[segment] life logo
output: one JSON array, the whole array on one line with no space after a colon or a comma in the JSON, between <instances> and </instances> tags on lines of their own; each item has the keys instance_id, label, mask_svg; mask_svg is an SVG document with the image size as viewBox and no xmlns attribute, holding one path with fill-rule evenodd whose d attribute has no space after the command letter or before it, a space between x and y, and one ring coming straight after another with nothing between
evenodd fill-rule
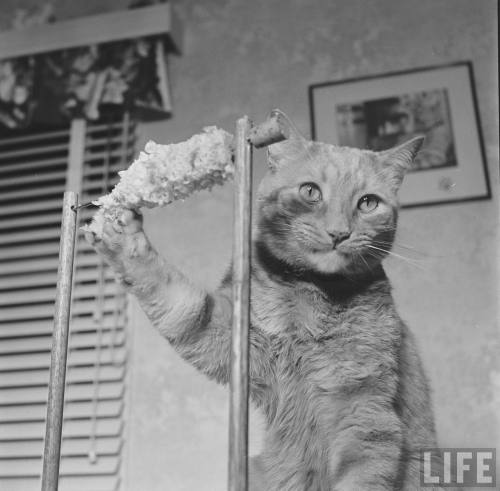
<instances>
[{"instance_id":1,"label":"life logo","mask_svg":"<svg viewBox=\"0 0 500 491\"><path fill-rule=\"evenodd\" d=\"M420 453L421 471L421 487L431 487L435 486L446 487L496 487L496 449L492 448L432 448L428 449L421 449Z\"/></svg>"}]
</instances>

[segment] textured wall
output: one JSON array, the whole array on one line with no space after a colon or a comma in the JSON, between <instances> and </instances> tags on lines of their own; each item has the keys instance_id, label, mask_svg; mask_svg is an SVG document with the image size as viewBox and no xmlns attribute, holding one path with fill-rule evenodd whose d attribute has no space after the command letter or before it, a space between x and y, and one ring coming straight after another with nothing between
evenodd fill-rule
<instances>
[{"instance_id":1,"label":"textured wall","mask_svg":"<svg viewBox=\"0 0 500 491\"><path fill-rule=\"evenodd\" d=\"M416 333L433 387L438 429L441 443L448 446L500 446L500 433L493 417L500 412L500 368L494 365L500 348L498 334L498 257L496 251L498 160L496 1L490 0L294 0L180 0L175 3L185 29L184 53L170 63L175 115L170 121L142 126L144 137L168 142L186 138L210 122L232 130L235 119L245 112L260 121L273 106L283 108L307 135L309 131L307 88L310 83L465 60L473 60L487 156L495 195L492 200L402 211L400 242L418 249L419 269L402 262L388 261L387 268L393 283L400 312ZM224 490L226 468L227 400L225 390L208 382L178 358L147 322L137 308L132 308L133 330L128 437L127 490ZM146 227L153 241L163 253L201 283L213 288L226 268L231 248L232 187L228 186L147 215ZM126 2L120 0L96 1L61 0L54 3L63 17L122 7ZM29 0L2 0L0 19L2 25L12 8L37 3ZM256 179L263 175L264 167L260 159L256 171Z\"/></svg>"}]
</instances>

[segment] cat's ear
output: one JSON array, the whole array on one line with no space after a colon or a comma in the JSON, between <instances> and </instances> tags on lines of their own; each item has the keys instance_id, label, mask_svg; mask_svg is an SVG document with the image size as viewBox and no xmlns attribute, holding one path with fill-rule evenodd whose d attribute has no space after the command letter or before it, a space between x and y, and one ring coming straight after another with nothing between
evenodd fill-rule
<instances>
[{"instance_id":1,"label":"cat's ear","mask_svg":"<svg viewBox=\"0 0 500 491\"><path fill-rule=\"evenodd\" d=\"M424 136L418 136L396 147L380 152L379 153L379 160L383 168L392 182L396 190L399 188L405 175L412 165L415 158L422 146L424 141Z\"/></svg>"},{"instance_id":2,"label":"cat's ear","mask_svg":"<svg viewBox=\"0 0 500 491\"><path fill-rule=\"evenodd\" d=\"M267 148L267 154L268 164L271 171L275 171L287 162L288 162L296 158L307 150L308 141L301 136L294 133L291 133L288 139L281 142L270 145Z\"/></svg>"}]
</instances>

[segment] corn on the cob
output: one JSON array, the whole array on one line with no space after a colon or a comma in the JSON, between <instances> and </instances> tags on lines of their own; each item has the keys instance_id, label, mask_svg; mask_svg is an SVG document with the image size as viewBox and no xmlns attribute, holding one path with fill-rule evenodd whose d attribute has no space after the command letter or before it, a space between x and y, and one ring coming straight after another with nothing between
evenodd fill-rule
<instances>
[{"instance_id":1,"label":"corn on the cob","mask_svg":"<svg viewBox=\"0 0 500 491\"><path fill-rule=\"evenodd\" d=\"M232 177L234 172L233 157L233 137L225 131L212 126L204 128L204 132L193 136L185 142L167 145L161 145L149 140L144 150L128 169L120 172L120 180L110 194L101 197L93 203L100 206L89 229L99 230L104 219L114 220L123 208L136 209L143 207L151 208L165 205L173 201L186 198L195 191L209 189L216 184L220 184Z\"/></svg>"}]
</instances>

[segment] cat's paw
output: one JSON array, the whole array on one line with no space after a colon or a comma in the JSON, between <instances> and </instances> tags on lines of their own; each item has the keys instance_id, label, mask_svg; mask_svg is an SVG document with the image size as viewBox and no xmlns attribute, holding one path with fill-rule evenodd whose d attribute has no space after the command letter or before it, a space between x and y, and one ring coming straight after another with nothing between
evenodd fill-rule
<instances>
[{"instance_id":1,"label":"cat's paw","mask_svg":"<svg viewBox=\"0 0 500 491\"><path fill-rule=\"evenodd\" d=\"M142 215L138 212L133 210L125 209L117 216L116 220L111 220L100 217L99 224L95 221L84 229L85 238L94 248L111 266L120 280L126 283L132 283L131 277L129 278L133 263L135 259L145 259L150 253L152 249L148 240L143 231L142 222Z\"/></svg>"}]
</instances>

